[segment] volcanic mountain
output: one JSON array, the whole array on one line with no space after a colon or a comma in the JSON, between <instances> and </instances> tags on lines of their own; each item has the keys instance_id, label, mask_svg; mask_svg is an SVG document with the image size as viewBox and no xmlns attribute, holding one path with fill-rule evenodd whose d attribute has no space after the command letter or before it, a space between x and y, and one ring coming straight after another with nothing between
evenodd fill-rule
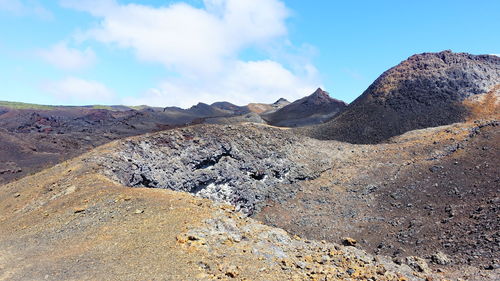
<instances>
[{"instance_id":1,"label":"volcanic mountain","mask_svg":"<svg viewBox=\"0 0 500 281\"><path fill-rule=\"evenodd\" d=\"M344 110L347 105L345 102L331 98L329 94L320 88L318 88L314 93L291 103L274 112L261 115L269 124L284 127L297 127L318 124L330 119Z\"/></svg>"},{"instance_id":2,"label":"volcanic mountain","mask_svg":"<svg viewBox=\"0 0 500 281\"><path fill-rule=\"evenodd\" d=\"M329 123L307 129L293 129L243 122L260 116L255 110L242 108L242 115L215 117L222 112L236 112L241 108L227 103L199 104L188 110L176 108L115 111L89 108L67 111L58 109L22 110L0 109L0 161L1 174L18 174L33 162L58 164L22 178L0 186L0 280L460 280L500 280L499 196L498 192L500 157L500 113L497 57L444 53L416 55L385 73L357 101ZM462 122L416 130L412 126L435 126L424 113L432 113L438 124L450 122L442 117L455 117ZM194 120L189 123L167 128L167 120L183 120L187 115ZM356 114L363 123L334 123ZM383 128L396 125L411 130L399 135L397 130L386 132ZM328 140L347 132L353 143ZM334 128L335 124L356 125L351 133ZM312 101L329 100L322 90L313 95ZM317 134L318 139L307 136L303 132ZM273 110L273 104L258 108ZM382 142L374 144L355 144L361 142ZM208 119L218 124L205 124Z\"/></svg>"},{"instance_id":3,"label":"volcanic mountain","mask_svg":"<svg viewBox=\"0 0 500 281\"><path fill-rule=\"evenodd\" d=\"M489 55L473 55L465 53L453 53L449 50L437 53L425 53L412 56L398 65L385 72L358 98L347 107L345 111L329 122L308 131L308 135L321 139L331 139L356 143L377 143L411 130L444 125L464 121L471 111L463 103L471 97L485 93L494 86L500 84L500 57Z\"/></svg>"}]
</instances>

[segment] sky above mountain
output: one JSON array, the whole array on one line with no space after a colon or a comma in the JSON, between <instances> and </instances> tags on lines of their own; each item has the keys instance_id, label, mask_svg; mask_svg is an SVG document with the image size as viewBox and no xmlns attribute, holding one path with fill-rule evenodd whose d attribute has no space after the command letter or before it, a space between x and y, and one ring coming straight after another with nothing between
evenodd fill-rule
<instances>
[{"instance_id":1,"label":"sky above mountain","mask_svg":"<svg viewBox=\"0 0 500 281\"><path fill-rule=\"evenodd\" d=\"M500 1L494 0L388 1L219 0L151 0L137 1L127 0L0 0L0 100L20 101L47 104L114 104L188 107L198 102L227 101L238 104L253 102L273 102L281 97L294 100L309 94L320 86L334 97L351 103L384 71L415 53L441 51L446 49L477 54L500 54L500 17Z\"/></svg>"}]
</instances>

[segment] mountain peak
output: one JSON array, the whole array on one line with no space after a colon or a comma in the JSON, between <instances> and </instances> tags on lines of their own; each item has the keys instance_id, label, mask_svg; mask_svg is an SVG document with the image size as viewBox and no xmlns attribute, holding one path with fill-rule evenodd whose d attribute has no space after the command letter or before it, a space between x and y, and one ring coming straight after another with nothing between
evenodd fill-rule
<instances>
[{"instance_id":1,"label":"mountain peak","mask_svg":"<svg viewBox=\"0 0 500 281\"><path fill-rule=\"evenodd\" d=\"M322 90L322 88L318 87L318 89L311 95L321 95L328 94L327 92Z\"/></svg>"},{"instance_id":2,"label":"mountain peak","mask_svg":"<svg viewBox=\"0 0 500 281\"><path fill-rule=\"evenodd\" d=\"M287 99L283 98L279 98L276 102L273 103L273 105L278 105L286 103L286 104L290 103Z\"/></svg>"},{"instance_id":3,"label":"mountain peak","mask_svg":"<svg viewBox=\"0 0 500 281\"><path fill-rule=\"evenodd\" d=\"M342 101L331 98L328 92L324 91L319 87L314 93L293 102L272 113L266 115L265 118L270 124L277 126L293 127L310 125L314 124L318 124L330 119L344 109L348 105Z\"/></svg>"},{"instance_id":4,"label":"mountain peak","mask_svg":"<svg viewBox=\"0 0 500 281\"><path fill-rule=\"evenodd\" d=\"M315 104L328 103L335 103L339 102L344 103L344 102L331 98L330 94L320 88L318 88L315 92L308 96L300 100L303 103L311 103Z\"/></svg>"}]
</instances>

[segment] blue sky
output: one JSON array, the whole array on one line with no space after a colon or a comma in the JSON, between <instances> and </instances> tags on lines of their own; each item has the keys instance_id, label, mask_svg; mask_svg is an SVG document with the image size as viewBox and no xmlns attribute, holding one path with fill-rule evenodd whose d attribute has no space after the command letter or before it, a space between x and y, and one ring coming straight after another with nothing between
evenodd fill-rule
<instances>
[{"instance_id":1,"label":"blue sky","mask_svg":"<svg viewBox=\"0 0 500 281\"><path fill-rule=\"evenodd\" d=\"M20 101L47 104L146 104L154 106L171 105L187 107L200 101L209 103L224 100L239 104L254 102L272 102L280 97L293 100L311 93L316 87L322 87L334 97L349 102L355 99L384 71L415 53L449 50L478 54L500 54L500 1L489 0L392 1L214 0L129 1L99 0L0 0L0 100Z\"/></svg>"}]
</instances>

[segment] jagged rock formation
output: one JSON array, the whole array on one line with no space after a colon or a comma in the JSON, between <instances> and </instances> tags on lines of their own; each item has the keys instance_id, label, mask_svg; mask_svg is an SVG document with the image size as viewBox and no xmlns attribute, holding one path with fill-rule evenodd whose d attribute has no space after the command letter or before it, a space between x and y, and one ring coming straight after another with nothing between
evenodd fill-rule
<instances>
[{"instance_id":1,"label":"jagged rock formation","mask_svg":"<svg viewBox=\"0 0 500 281\"><path fill-rule=\"evenodd\" d=\"M453 53L449 50L438 53L425 53L412 56L407 60L385 72L358 98L341 114L329 122L307 131L308 135L321 139L332 139L354 143L376 143L411 130L449 124L464 121L469 112L462 102L473 95L484 94L494 86L500 83L500 57L489 55L474 55L463 53Z\"/></svg>"},{"instance_id":2,"label":"jagged rock formation","mask_svg":"<svg viewBox=\"0 0 500 281\"><path fill-rule=\"evenodd\" d=\"M263 114L262 116L269 124L277 126L288 127L295 127L304 126L322 123L332 118L336 115L344 110L347 105L345 102L331 98L329 94L320 88L319 88L312 94L293 102L273 112Z\"/></svg>"},{"instance_id":3,"label":"jagged rock formation","mask_svg":"<svg viewBox=\"0 0 500 281\"><path fill-rule=\"evenodd\" d=\"M320 155L312 142L291 134L286 130L277 130L264 126L247 125L243 126L201 126L189 127L173 131L166 131L145 137L124 140L111 152L96 160L111 177L128 186L158 188L162 188L188 192L207 198L232 204L246 214L253 214L265 200L272 198L279 201L281 197L293 196L295 183L318 176L328 163L328 159L319 159ZM283 190L279 188L284 185L293 186ZM300 153L304 149L310 150L308 154Z\"/></svg>"}]
</instances>

